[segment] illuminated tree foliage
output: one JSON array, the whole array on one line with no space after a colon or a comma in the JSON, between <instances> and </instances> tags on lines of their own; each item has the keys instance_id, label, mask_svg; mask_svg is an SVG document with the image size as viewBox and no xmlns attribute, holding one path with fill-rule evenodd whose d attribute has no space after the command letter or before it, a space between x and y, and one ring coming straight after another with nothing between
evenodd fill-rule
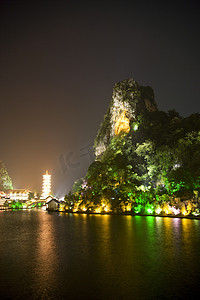
<instances>
[{"instance_id":1,"label":"illuminated tree foliage","mask_svg":"<svg viewBox=\"0 0 200 300\"><path fill-rule=\"evenodd\" d=\"M175 113L169 112L167 113L161 112L162 116L162 123L158 122L154 115L154 121L151 122L151 131L146 124L145 120L141 127L145 137L145 140L137 144L136 151L137 155L143 158L146 165L149 182L150 185L155 188L160 188L172 194L172 193L192 195L194 190L199 189L200 167L200 155L199 151L200 147L200 116L198 113L187 118L178 117ZM156 126L157 130L153 130ZM158 124L161 123L162 126Z\"/></svg>"},{"instance_id":2,"label":"illuminated tree foliage","mask_svg":"<svg viewBox=\"0 0 200 300\"><path fill-rule=\"evenodd\" d=\"M23 203L21 201L17 201L13 200L10 204L9 207L13 209L22 209L23 207Z\"/></svg>"},{"instance_id":3,"label":"illuminated tree foliage","mask_svg":"<svg viewBox=\"0 0 200 300\"><path fill-rule=\"evenodd\" d=\"M181 117L175 110L166 112L158 111L154 100L153 91L150 87L142 87L132 80L120 82L115 86L111 103L102 123L94 145L96 155L96 159L89 167L84 179L77 181L74 185L72 193L66 196L68 203L74 211L119 212L126 212L131 211L135 213L152 214L152 213L179 214L198 213L199 208L197 203L200 191L200 114L194 114L186 118Z\"/></svg>"},{"instance_id":4,"label":"illuminated tree foliage","mask_svg":"<svg viewBox=\"0 0 200 300\"><path fill-rule=\"evenodd\" d=\"M13 188L12 183L12 181L8 174L6 167L5 167L3 162L0 161L0 189L1 191L5 191L9 189L12 189Z\"/></svg>"}]
</instances>

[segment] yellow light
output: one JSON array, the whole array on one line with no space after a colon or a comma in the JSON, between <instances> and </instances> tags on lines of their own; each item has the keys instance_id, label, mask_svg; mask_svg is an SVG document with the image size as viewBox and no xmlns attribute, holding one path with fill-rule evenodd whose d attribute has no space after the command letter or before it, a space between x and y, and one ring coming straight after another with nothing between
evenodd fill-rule
<instances>
[{"instance_id":1,"label":"yellow light","mask_svg":"<svg viewBox=\"0 0 200 300\"><path fill-rule=\"evenodd\" d=\"M157 213L155 214L160 214L162 210L161 207L157 207L155 211Z\"/></svg>"},{"instance_id":2,"label":"yellow light","mask_svg":"<svg viewBox=\"0 0 200 300\"><path fill-rule=\"evenodd\" d=\"M126 111L124 110L120 115L117 120L115 124L115 135L119 135L120 132L123 131L127 133L130 131L129 120L126 116Z\"/></svg>"},{"instance_id":3,"label":"yellow light","mask_svg":"<svg viewBox=\"0 0 200 300\"><path fill-rule=\"evenodd\" d=\"M168 203L164 203L163 208L163 212L166 214L171 214L171 207Z\"/></svg>"},{"instance_id":4,"label":"yellow light","mask_svg":"<svg viewBox=\"0 0 200 300\"><path fill-rule=\"evenodd\" d=\"M183 209L182 212L183 215L188 215L188 214L187 210Z\"/></svg>"},{"instance_id":5,"label":"yellow light","mask_svg":"<svg viewBox=\"0 0 200 300\"><path fill-rule=\"evenodd\" d=\"M106 205L104 208L105 213L106 212L109 212L111 210L109 205Z\"/></svg>"},{"instance_id":6,"label":"yellow light","mask_svg":"<svg viewBox=\"0 0 200 300\"><path fill-rule=\"evenodd\" d=\"M132 204L128 204L126 207L127 212L128 211L131 211L132 206L130 205Z\"/></svg>"},{"instance_id":7,"label":"yellow light","mask_svg":"<svg viewBox=\"0 0 200 300\"><path fill-rule=\"evenodd\" d=\"M59 212L60 211L65 211L65 204L60 204Z\"/></svg>"}]
</instances>

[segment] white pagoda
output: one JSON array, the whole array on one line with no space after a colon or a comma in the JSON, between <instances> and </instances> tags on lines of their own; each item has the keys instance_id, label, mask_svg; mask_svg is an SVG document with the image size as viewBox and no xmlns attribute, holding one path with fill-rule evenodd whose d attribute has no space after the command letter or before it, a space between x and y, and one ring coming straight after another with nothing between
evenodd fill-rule
<instances>
[{"instance_id":1,"label":"white pagoda","mask_svg":"<svg viewBox=\"0 0 200 300\"><path fill-rule=\"evenodd\" d=\"M43 175L43 179L42 192L41 198L44 199L45 199L50 195L51 191L51 175L47 173L49 172L47 171L46 170L46 174Z\"/></svg>"}]
</instances>

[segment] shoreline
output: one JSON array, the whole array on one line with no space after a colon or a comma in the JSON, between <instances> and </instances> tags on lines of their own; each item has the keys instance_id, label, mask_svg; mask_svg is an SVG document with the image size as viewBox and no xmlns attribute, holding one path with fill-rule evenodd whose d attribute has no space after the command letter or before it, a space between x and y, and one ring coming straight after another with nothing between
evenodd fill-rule
<instances>
[{"instance_id":1,"label":"shoreline","mask_svg":"<svg viewBox=\"0 0 200 300\"><path fill-rule=\"evenodd\" d=\"M50 211L46 210L42 210L44 211L52 213L52 212L63 213L79 214L92 215L106 215L125 216L131 216L135 217L136 216L147 217L151 217L172 218L187 219L196 220L200 220L200 216L196 216L188 215L185 216L181 215L165 215L147 214L136 214L129 212L122 213L118 212L118 213L109 212L105 213L87 212L80 212L64 211L54 210ZM16 209L8 208L6 209L0 209L0 211L24 211L37 210L41 210L40 208L36 208L30 209L24 208Z\"/></svg>"},{"instance_id":2,"label":"shoreline","mask_svg":"<svg viewBox=\"0 0 200 300\"><path fill-rule=\"evenodd\" d=\"M110 212L104 213L86 212L81 212L63 211L57 211L60 212L67 213L78 214L95 215L116 215L125 216L131 216L135 217L136 216L149 217L149 216L153 217L157 217L166 218L166 217L171 218L188 219L192 219L200 220L200 216L196 216L188 215L185 216L181 215L165 215L147 214L137 214L126 212L128 213L116 213Z\"/></svg>"}]
</instances>

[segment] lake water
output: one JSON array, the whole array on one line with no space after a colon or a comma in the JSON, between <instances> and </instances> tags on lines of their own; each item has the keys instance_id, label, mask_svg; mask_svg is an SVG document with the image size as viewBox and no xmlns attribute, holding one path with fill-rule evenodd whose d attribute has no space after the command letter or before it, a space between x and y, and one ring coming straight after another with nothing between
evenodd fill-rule
<instances>
[{"instance_id":1,"label":"lake water","mask_svg":"<svg viewBox=\"0 0 200 300\"><path fill-rule=\"evenodd\" d=\"M200 279L200 221L187 219L131 216L89 215L58 213L50 213L42 211L0 211L0 299L189 299L194 291L199 291Z\"/></svg>"}]
</instances>

